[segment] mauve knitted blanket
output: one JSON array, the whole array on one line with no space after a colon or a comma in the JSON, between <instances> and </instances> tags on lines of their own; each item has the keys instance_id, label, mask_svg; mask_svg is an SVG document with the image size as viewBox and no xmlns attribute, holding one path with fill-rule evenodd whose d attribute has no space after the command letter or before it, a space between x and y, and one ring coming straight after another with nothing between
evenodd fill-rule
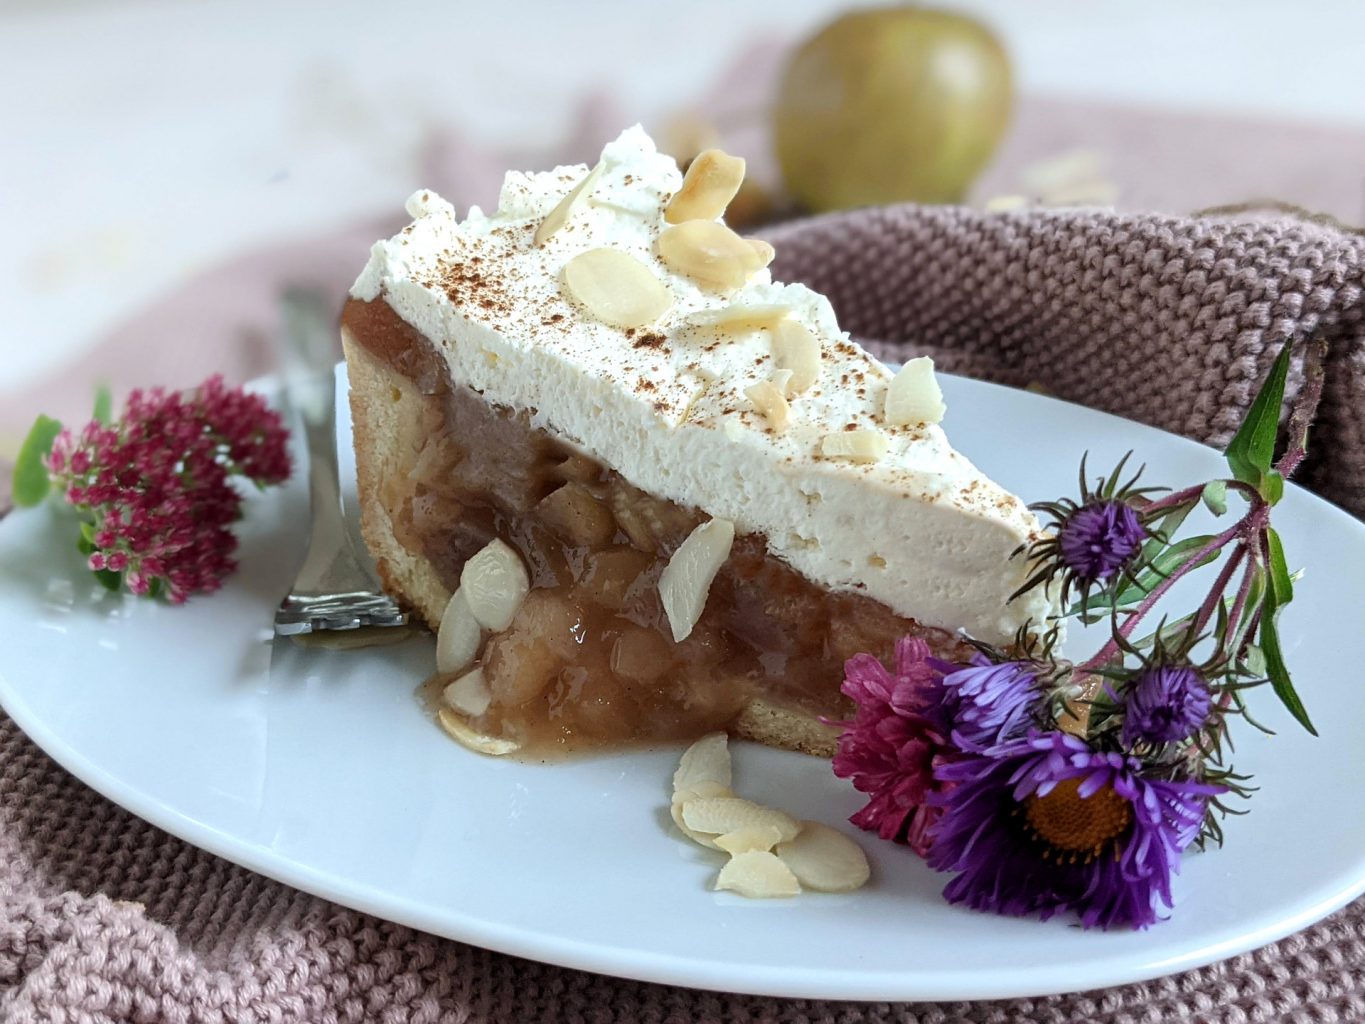
<instances>
[{"instance_id":1,"label":"mauve knitted blanket","mask_svg":"<svg viewBox=\"0 0 1365 1024\"><path fill-rule=\"evenodd\" d=\"M1365 1020L1365 900L1274 946L1184 975L1100 992L994 1003L920 1004L819 1003L707 993L618 980L531 963L413 932L293 891L169 837L99 797L57 767L6 719L0 719L0 1016L7 1021L265 1021L636 1022L840 1022L1244 1022ZM1038 384L1051 393L1216 443L1227 440L1274 354L1285 340L1321 331L1328 343L1325 397L1303 481L1358 515L1365 513L1365 242L1358 236L1303 223L1196 221L1084 211L988 215L960 209L894 208L833 216L775 228L778 277L803 280L828 293L847 328L887 357L931 352L943 368L1017 385Z\"/></svg>"}]
</instances>

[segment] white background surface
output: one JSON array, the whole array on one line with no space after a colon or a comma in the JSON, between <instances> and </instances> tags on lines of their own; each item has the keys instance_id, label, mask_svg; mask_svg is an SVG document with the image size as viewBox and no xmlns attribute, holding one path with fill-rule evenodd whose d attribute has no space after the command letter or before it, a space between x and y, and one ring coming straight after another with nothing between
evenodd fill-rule
<instances>
[{"instance_id":1,"label":"white background surface","mask_svg":"<svg viewBox=\"0 0 1365 1024\"><path fill-rule=\"evenodd\" d=\"M426 716L413 691L434 662L431 638L362 652L307 652L271 639L271 615L301 556L307 489L298 477L286 489L251 498L241 529L241 569L218 595L177 607L104 593L79 563L72 524L47 509L14 512L0 525L0 701L19 726L80 778L159 827L286 882L382 917L499 950L607 973L733 991L836 998L959 999L1076 991L1171 973L1269 942L1342 905L1365 886L1365 819L1343 800L1343 781L1365 776L1365 711L1356 674L1341 671L1340 638L1365 635L1365 525L1291 484L1275 515L1291 565L1305 567L1305 583L1281 620L1285 654L1322 736L1315 740L1291 722L1268 691L1248 695L1252 710L1278 737L1238 729L1235 766L1258 776L1249 816L1228 820L1226 848L1184 858L1173 918L1144 932L1084 932L1066 922L1007 919L950 906L939 895L945 880L901 847L862 836L874 869L870 886L855 893L759 902L709 890L722 859L686 841L670 824L665 803L679 748L588 758L550 767L484 758L458 747ZM1081 437L1097 466L1110 464L1131 447L1149 466L1149 479L1180 486L1220 471L1221 456L1203 446L1076 406L987 384L943 377L953 439L983 470L1030 501L1072 488ZM736 743L735 787L744 796L855 832L844 820L863 801L823 760ZM354 479L345 440L342 479Z\"/></svg>"},{"instance_id":2,"label":"white background surface","mask_svg":"<svg viewBox=\"0 0 1365 1024\"><path fill-rule=\"evenodd\" d=\"M371 214L394 210L421 181L415 148L437 122L487 142L528 151L566 137L583 97L595 91L646 124L690 102L755 39L800 36L842 6L829 0L641 2L637 0L506 0L498 3L244 0L88 2L29 0L0 4L0 226L0 397L64 363L103 327L204 268L247 247L330 229ZM1086 0L960 0L995 25L1012 53L1022 91L1365 125L1365 66L1357 46L1365 34L1365 4L1346 0L1152 0L1139 4L1095 4Z\"/></svg>"}]
</instances>

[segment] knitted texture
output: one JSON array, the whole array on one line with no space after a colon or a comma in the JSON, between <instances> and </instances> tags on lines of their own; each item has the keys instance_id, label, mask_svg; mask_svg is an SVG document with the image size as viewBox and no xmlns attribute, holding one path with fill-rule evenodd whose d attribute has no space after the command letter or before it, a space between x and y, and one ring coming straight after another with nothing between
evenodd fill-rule
<instances>
[{"instance_id":1,"label":"knitted texture","mask_svg":"<svg viewBox=\"0 0 1365 1024\"><path fill-rule=\"evenodd\" d=\"M759 1024L957 1023L1339 1022L1365 1020L1365 899L1279 944L1183 975L1088 994L985 1003L867 1004L765 999L656 986L535 964L414 932L309 897L180 842L109 803L67 774L0 715L0 1019L7 1021L436 1022L682 1024L693 1021ZM1052 393L1216 443L1226 441L1282 341L1321 329L1329 343L1326 394L1304 480L1358 514L1365 513L1365 446L1361 439L1365 324L1361 303L1365 249L1360 239L1305 225L1202 222L1084 212L992 216L956 209L893 208L831 216L774 229L778 277L803 280L829 294L846 327L884 356L932 353L943 368L1016 385L1039 383Z\"/></svg>"}]
</instances>

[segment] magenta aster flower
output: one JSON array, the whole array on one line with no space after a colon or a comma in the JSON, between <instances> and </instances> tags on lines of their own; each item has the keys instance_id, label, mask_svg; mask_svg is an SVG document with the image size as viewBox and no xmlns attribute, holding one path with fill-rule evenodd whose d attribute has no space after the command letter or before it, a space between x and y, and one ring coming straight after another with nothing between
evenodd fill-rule
<instances>
[{"instance_id":1,"label":"magenta aster flower","mask_svg":"<svg viewBox=\"0 0 1365 1024\"><path fill-rule=\"evenodd\" d=\"M157 389L130 394L122 419L110 426L92 420L77 436L65 430L57 436L46 463L51 478L65 490L65 500L84 514L83 541L89 567L113 586L124 584L135 594L163 593L177 604L195 593L214 591L236 567L232 554L237 543L229 527L239 516L241 498L229 478L241 474L260 486L283 482L290 473L286 434L278 415L258 396L226 387L217 375L186 396Z\"/></svg>"},{"instance_id":2,"label":"magenta aster flower","mask_svg":"<svg viewBox=\"0 0 1365 1024\"><path fill-rule=\"evenodd\" d=\"M1077 508L1062 523L1058 532L1058 544L1062 560L1073 576L1083 584L1107 581L1128 564L1140 549L1147 534L1135 510L1128 504L1115 500L1096 500Z\"/></svg>"},{"instance_id":3,"label":"magenta aster flower","mask_svg":"<svg viewBox=\"0 0 1365 1024\"><path fill-rule=\"evenodd\" d=\"M1151 777L1136 758L1092 750L1083 740L1065 733L1032 731L1025 737L939 765L934 772L940 788L930 799L943 812L931 831L930 867L957 874L943 892L948 901L1012 916L1076 913L1085 927L1146 927L1159 919L1159 906L1172 907L1171 878L1178 869L1180 855L1199 834L1209 798L1223 789L1197 781Z\"/></svg>"},{"instance_id":4,"label":"magenta aster flower","mask_svg":"<svg viewBox=\"0 0 1365 1024\"><path fill-rule=\"evenodd\" d=\"M1027 662L992 663L983 655L976 655L972 665L949 672L944 678L945 704L951 711L953 743L963 750L979 751L1023 734L1031 726L1037 724L1038 710L1043 696L1037 677L1037 666Z\"/></svg>"},{"instance_id":5,"label":"magenta aster flower","mask_svg":"<svg viewBox=\"0 0 1365 1024\"><path fill-rule=\"evenodd\" d=\"M1179 742L1192 736L1207 720L1211 706L1210 693L1207 685L1196 670L1189 666L1157 666L1145 670L1129 683L1126 691L1122 737L1124 744L1130 747L1140 741L1156 744Z\"/></svg>"},{"instance_id":6,"label":"magenta aster flower","mask_svg":"<svg viewBox=\"0 0 1365 1024\"><path fill-rule=\"evenodd\" d=\"M905 843L923 857L928 851L927 831L939 812L926 801L938 787L933 768L949 752L946 723L941 706L941 674L931 659L925 641L907 637L896 643L894 673L888 671L875 656L860 653L847 661L842 691L858 705L854 721L845 723L833 764L835 775L850 779L858 790L871 796L866 806L849 821L886 839Z\"/></svg>"}]
</instances>

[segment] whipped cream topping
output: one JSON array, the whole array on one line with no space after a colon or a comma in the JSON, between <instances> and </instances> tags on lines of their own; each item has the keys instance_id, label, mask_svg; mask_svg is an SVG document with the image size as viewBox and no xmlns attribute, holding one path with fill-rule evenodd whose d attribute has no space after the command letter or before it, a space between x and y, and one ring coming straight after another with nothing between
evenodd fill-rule
<instances>
[{"instance_id":1,"label":"whipped cream topping","mask_svg":"<svg viewBox=\"0 0 1365 1024\"><path fill-rule=\"evenodd\" d=\"M1024 562L1009 555L1040 529L1033 513L953 450L938 425L887 426L880 416L892 373L842 333L828 300L802 285L777 283L762 269L738 290L723 295L671 270L655 254L655 240L666 226L662 209L683 180L675 164L636 126L603 149L599 179L568 222L538 247L532 240L539 223L590 170L583 165L507 175L494 215L472 208L461 222L450 203L429 191L416 192L406 207L415 221L391 239L377 243L351 294L364 301L382 298L445 356L453 381L481 392L489 402L530 413L533 424L571 443L642 489L766 537L770 552L821 586L864 594L923 624L967 631L984 642L1005 643L1029 619L1038 625L1054 608L1036 589L1011 603L1007 598L1024 581ZM594 319L564 291L562 270L573 257L598 246L623 250L651 269L674 296L673 307L648 328L620 329ZM724 331L704 323L707 313L736 305L783 308L815 334L822 348L821 374L813 386L790 400L790 422L778 433L744 393L775 374L769 330ZM822 457L822 439L833 432L873 430L886 439L886 453L869 464Z\"/></svg>"}]
</instances>

